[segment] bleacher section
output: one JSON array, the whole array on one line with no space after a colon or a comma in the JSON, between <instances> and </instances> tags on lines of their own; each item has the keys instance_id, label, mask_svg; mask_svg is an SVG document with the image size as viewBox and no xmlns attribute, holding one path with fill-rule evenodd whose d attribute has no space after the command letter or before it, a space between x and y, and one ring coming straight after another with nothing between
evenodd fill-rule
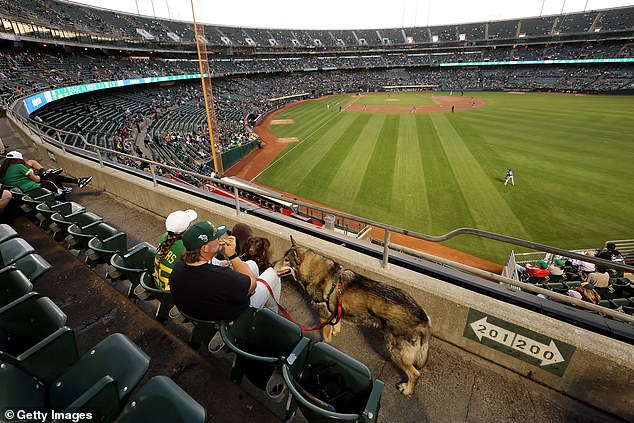
<instances>
[{"instance_id":1,"label":"bleacher section","mask_svg":"<svg viewBox=\"0 0 634 423\"><path fill-rule=\"evenodd\" d=\"M41 276L17 264L21 258L32 254L34 249L8 225L0 225L0 346L0 371L3 381L0 397L3 406L13 409L29 407L41 412L95 413L101 422L148 421L153 418L160 422L207 422L206 410L166 376L156 376L137 389L152 363L150 357L125 335L116 333L105 338L80 358L75 340L75 331L66 326L67 316L51 300L34 291L33 282ZM325 418L336 419L356 413L356 421L377 422L383 382L373 379L368 368L335 348L318 343L313 345L298 325L268 310L248 309L233 322L203 322L188 318L195 326L189 338L190 346L197 342L216 355L225 347L238 355L231 368L231 378L239 385L243 377L276 400L289 396L283 416L288 419L301 409L308 421L321 421ZM109 264L115 269L107 271L106 278L116 284L130 284L124 291L130 299L134 294L143 300L172 301L138 288L144 274L152 271L156 249L146 242L128 248L125 233L99 220L91 224L79 224L82 215L91 213L78 204L65 203L46 196L39 196L40 202L29 216L46 230L58 222L48 210L66 214L64 218L77 222L53 233L57 239L63 238L65 246L85 256L85 262L95 270ZM362 401L358 407L323 393L320 387L333 382L323 378L314 380L307 369L319 363L326 365L342 378L338 389L351 392ZM228 403L222 410L213 409L214 414L236 413ZM183 316L175 307L169 314L183 324ZM78 290L86 282L80 279L72 286ZM179 356L183 353L170 347L169 355ZM287 374L286 382L281 376L283 365ZM167 313L154 315L164 321ZM46 262L42 274L52 268ZM286 384L294 384L289 392ZM79 301L90 301L88 296ZM23 320L28 324L15 324Z\"/></svg>"}]
</instances>

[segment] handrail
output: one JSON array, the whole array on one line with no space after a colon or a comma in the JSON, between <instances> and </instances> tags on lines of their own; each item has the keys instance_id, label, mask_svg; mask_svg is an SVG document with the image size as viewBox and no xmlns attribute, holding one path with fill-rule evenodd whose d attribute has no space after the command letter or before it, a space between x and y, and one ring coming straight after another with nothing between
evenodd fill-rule
<instances>
[{"instance_id":1,"label":"handrail","mask_svg":"<svg viewBox=\"0 0 634 423\"><path fill-rule=\"evenodd\" d=\"M532 249L551 253L570 258L578 259L605 267L634 273L634 266L617 263L595 257L588 256L567 250L496 233L472 228L459 228L442 235L433 236L387 224L348 213L309 203L277 193L266 193L269 197L337 216L343 219L352 220L379 228L385 231L384 245L382 263L383 267L387 267L389 260L390 233L397 233L432 242L440 242L448 240L460 235L472 235ZM176 171L200 179L213 182L219 182L216 178L168 165L144 158L88 143L82 135L67 131L57 130L63 133L77 136L84 141L84 145L96 150L100 166L104 166L101 152L128 158L132 160L148 163L155 187L158 185L155 172L155 166ZM41 139L59 147L63 150L77 148L66 145L39 130L39 128L33 129L29 124L32 120L16 115L10 107L7 114L17 120L24 126L35 132ZM240 186L225 178L221 183L233 187L236 204L236 213L240 214L238 190L246 191L250 193L259 194L254 190Z\"/></svg>"},{"instance_id":2,"label":"handrail","mask_svg":"<svg viewBox=\"0 0 634 423\"><path fill-rule=\"evenodd\" d=\"M469 273L499 282L505 284L517 287L536 294L542 294L552 298L560 302L564 302L587 310L593 312L598 312L634 324L634 316L629 315L621 312L581 300L543 288L537 286L533 284L522 282L503 276L444 258L439 257L403 246L391 243L390 246L411 255L432 261L465 271Z\"/></svg>"}]
</instances>

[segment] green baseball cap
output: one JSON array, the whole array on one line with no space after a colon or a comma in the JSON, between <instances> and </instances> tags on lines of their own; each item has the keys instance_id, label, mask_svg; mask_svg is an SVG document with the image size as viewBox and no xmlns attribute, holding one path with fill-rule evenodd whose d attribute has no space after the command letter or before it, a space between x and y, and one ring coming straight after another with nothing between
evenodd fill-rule
<instances>
[{"instance_id":1,"label":"green baseball cap","mask_svg":"<svg viewBox=\"0 0 634 423\"><path fill-rule=\"evenodd\" d=\"M227 232L226 226L222 225L217 227L208 221L200 221L191 226L187 231L185 231L182 237L183 245L187 251L193 251L212 241L217 239Z\"/></svg>"}]
</instances>

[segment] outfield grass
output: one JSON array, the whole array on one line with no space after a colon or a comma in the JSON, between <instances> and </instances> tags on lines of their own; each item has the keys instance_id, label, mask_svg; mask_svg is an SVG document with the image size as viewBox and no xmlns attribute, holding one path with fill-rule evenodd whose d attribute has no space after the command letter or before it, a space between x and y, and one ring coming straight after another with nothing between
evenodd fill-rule
<instances>
[{"instance_id":1,"label":"outfield grass","mask_svg":"<svg viewBox=\"0 0 634 423\"><path fill-rule=\"evenodd\" d=\"M631 224L634 220L632 159L634 151L634 96L580 96L557 94L536 94L478 93L477 97L488 101L486 107L454 113L408 114L355 113L339 112L337 107L354 100L354 96L339 96L303 103L279 113L278 119L294 119L294 124L273 126L272 130L280 137L298 137L301 142L289 145L276 161L257 178L258 182L361 216L432 235L439 235L460 227L473 227L564 248L600 247L606 239L634 238ZM445 244L481 257L503 262L512 246L464 236ZM516 186L503 186L504 176L508 167L514 169Z\"/></svg>"}]
</instances>

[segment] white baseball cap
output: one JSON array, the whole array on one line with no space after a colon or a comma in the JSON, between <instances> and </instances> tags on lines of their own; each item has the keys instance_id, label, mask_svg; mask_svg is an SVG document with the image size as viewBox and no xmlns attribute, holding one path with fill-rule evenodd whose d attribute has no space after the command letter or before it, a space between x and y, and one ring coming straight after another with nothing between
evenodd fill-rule
<instances>
[{"instance_id":1,"label":"white baseball cap","mask_svg":"<svg viewBox=\"0 0 634 423\"><path fill-rule=\"evenodd\" d=\"M178 234L185 232L193 221L197 218L197 213L193 210L187 210L185 211L179 210L171 213L167 218L165 224L167 231Z\"/></svg>"},{"instance_id":2,"label":"white baseball cap","mask_svg":"<svg viewBox=\"0 0 634 423\"><path fill-rule=\"evenodd\" d=\"M17 151L11 151L6 154L6 158L13 159L23 159L23 157L21 153Z\"/></svg>"}]
</instances>

